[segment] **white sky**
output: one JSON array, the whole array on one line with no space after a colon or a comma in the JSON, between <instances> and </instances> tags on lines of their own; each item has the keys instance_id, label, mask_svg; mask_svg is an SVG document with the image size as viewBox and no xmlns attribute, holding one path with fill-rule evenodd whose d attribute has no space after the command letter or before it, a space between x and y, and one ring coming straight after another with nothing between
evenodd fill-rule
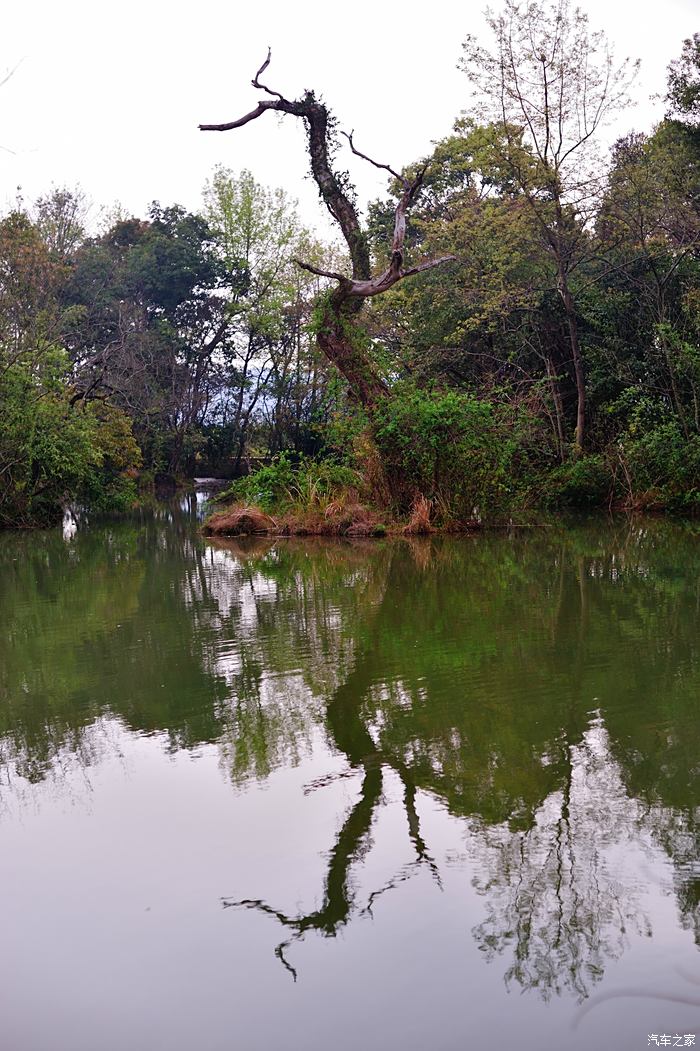
<instances>
[{"instance_id":1,"label":"white sky","mask_svg":"<svg viewBox=\"0 0 700 1051\"><path fill-rule=\"evenodd\" d=\"M143 216L151 199L198 208L203 184L217 162L236 170L248 167L261 183L282 187L299 200L304 221L323 227L323 210L308 179L302 122L269 114L242 129L222 134L198 132L197 124L235 119L254 107L259 96L249 83L271 44L274 58L263 80L290 98L309 86L322 93L346 130L354 129L357 147L396 168L429 152L431 141L448 134L466 99L466 77L455 68L466 33L482 34L482 0L463 4L426 0L409 15L407 5L367 0L333 4L331 0L228 0L201 0L180 5L162 0L127 0L111 5L92 0L11 0L3 13L0 72L21 64L0 91L0 205L4 209L14 201L18 185L27 201L56 185L80 186L100 206L120 202L129 211ZM696 0L583 0L593 29L604 28L619 57L641 57L643 69L635 90L638 106L624 114L618 131L647 129L661 114L661 104L648 101L651 94L664 91L666 64L680 54L682 40L698 29ZM385 190L384 176L348 154L347 162L364 203Z\"/></svg>"}]
</instances>

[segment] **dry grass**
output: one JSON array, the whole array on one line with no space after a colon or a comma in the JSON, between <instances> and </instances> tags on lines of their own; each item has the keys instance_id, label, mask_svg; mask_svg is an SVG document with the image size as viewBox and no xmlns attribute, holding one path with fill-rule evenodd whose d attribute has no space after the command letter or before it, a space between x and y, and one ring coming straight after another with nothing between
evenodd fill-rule
<instances>
[{"instance_id":1,"label":"dry grass","mask_svg":"<svg viewBox=\"0 0 700 1051\"><path fill-rule=\"evenodd\" d=\"M427 535L435 531L431 522L432 502L421 494L416 494L412 503L410 518L403 531L406 535L414 536L419 535Z\"/></svg>"},{"instance_id":2,"label":"dry grass","mask_svg":"<svg viewBox=\"0 0 700 1051\"><path fill-rule=\"evenodd\" d=\"M279 532L277 522L258 508L250 506L232 507L211 516L204 524L204 532L208 535L221 536L261 535Z\"/></svg>"},{"instance_id":3,"label":"dry grass","mask_svg":"<svg viewBox=\"0 0 700 1051\"><path fill-rule=\"evenodd\" d=\"M204 524L203 529L206 535L218 537L258 535L309 536L337 536L360 537L380 536L386 534L386 528L379 514L361 503L355 491L349 489L323 507L306 508L302 507L292 508L274 519L255 506L230 507L211 516Z\"/></svg>"},{"instance_id":4,"label":"dry grass","mask_svg":"<svg viewBox=\"0 0 700 1051\"><path fill-rule=\"evenodd\" d=\"M386 529L378 514L355 499L334 499L323 510L297 511L293 510L283 517L280 523L280 531L290 535L343 536L358 537L384 535Z\"/></svg>"}]
</instances>

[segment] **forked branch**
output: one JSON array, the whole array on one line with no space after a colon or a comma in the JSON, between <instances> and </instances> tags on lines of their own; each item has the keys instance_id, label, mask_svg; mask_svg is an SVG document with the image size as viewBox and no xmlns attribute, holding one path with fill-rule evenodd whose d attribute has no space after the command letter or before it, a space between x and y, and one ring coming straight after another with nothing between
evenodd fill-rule
<instances>
[{"instance_id":1,"label":"forked branch","mask_svg":"<svg viewBox=\"0 0 700 1051\"><path fill-rule=\"evenodd\" d=\"M355 194L345 175L335 172L330 159L337 144L334 120L323 102L311 90L294 100L288 99L259 80L271 62L270 50L254 77L251 84L271 97L261 102L252 110L236 120L220 124L203 124L199 126L202 131L228 131L242 127L271 110L300 118L305 122L312 173L325 206L339 225L348 248L352 269L350 277L297 260L297 264L309 273L338 282L326 303L317 336L319 348L347 379L351 393L366 407L370 407L386 395L387 387L376 371L372 359L349 334L347 322L360 311L365 300L386 291L403 278L435 267L456 258L448 255L405 268L404 246L406 233L406 216L420 189L425 173L424 168L411 180L393 170L390 166L375 161L355 147L352 133L346 135L352 152L377 168L386 171L398 181L403 191L396 207L393 236L389 264L383 272L373 277L371 271L369 245L355 203Z\"/></svg>"},{"instance_id":2,"label":"forked branch","mask_svg":"<svg viewBox=\"0 0 700 1051\"><path fill-rule=\"evenodd\" d=\"M324 103L317 100L313 92L307 92L298 99L291 101L259 80L271 62L271 52L268 48L267 57L253 78L251 85L273 97L260 103L253 110L236 120L220 124L203 124L199 126L202 131L227 131L239 128L271 110L301 117L306 123L312 172L322 197L332 216L339 223L349 250L352 263L352 278L295 260L299 266L311 273L338 281L340 300L355 298L362 299L382 293L403 278L455 259L451 254L404 269L404 246L406 231L406 216L420 189L425 173L423 168L411 181L387 165L376 161L355 147L352 133L343 133L353 154L393 176L402 186L403 192L396 208L390 263L386 270L375 277L371 276L368 245L354 202L354 193L346 186L344 178L333 171L330 161L330 153L334 144L333 121Z\"/></svg>"}]
</instances>

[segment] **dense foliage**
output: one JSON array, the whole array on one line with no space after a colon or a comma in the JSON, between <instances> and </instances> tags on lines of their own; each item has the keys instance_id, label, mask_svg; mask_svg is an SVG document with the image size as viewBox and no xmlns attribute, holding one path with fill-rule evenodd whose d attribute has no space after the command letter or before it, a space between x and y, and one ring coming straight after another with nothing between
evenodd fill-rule
<instances>
[{"instance_id":1,"label":"dense foliage","mask_svg":"<svg viewBox=\"0 0 700 1051\"><path fill-rule=\"evenodd\" d=\"M84 202L79 194L58 188L28 209L20 203L0 224L0 524L24 526L52 521L66 505L78 503L102 510L118 510L134 502L138 488L164 475L175 479L193 475L245 473L251 455L265 457L281 450L312 451L319 442L314 426L326 410L326 379L305 327L318 282L292 265L291 253L319 251L296 220L293 205L281 191L267 192L246 171L238 177L218 169L206 188L202 215L153 203L148 220L116 216L98 236L88 236L84 227Z\"/></svg>"}]
</instances>

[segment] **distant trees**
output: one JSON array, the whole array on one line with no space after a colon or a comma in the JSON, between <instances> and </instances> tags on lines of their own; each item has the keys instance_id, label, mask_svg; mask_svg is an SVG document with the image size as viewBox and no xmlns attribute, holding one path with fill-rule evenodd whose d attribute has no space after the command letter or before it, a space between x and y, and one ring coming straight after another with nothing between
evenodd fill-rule
<instances>
[{"instance_id":1,"label":"distant trees","mask_svg":"<svg viewBox=\"0 0 700 1051\"><path fill-rule=\"evenodd\" d=\"M187 430L207 395L206 364L217 330L218 308L213 294L221 281L204 220L176 207L165 209L156 204L151 209L150 221L120 220L104 236L85 241L74 255L70 276L63 292L71 313L71 323L64 332L73 363L77 399L108 398L123 407L135 420L140 441L150 460L157 453L164 465L177 471Z\"/></svg>"},{"instance_id":2,"label":"distant trees","mask_svg":"<svg viewBox=\"0 0 700 1051\"><path fill-rule=\"evenodd\" d=\"M193 469L198 460L235 473L241 470L252 428L270 408L269 400L289 395L272 389L297 353L304 359L308 343L302 332L292 347L290 334L304 309L303 292L291 270L290 253L304 235L284 194L266 191L247 172L238 177L219 169L205 189L203 214L189 213L177 206L152 205L149 220L119 220L101 237L86 241L76 252L65 295L75 323L65 332L74 364L76 386L82 398L107 397L122 405L134 420L137 437L151 466L174 474Z\"/></svg>"},{"instance_id":3,"label":"distant trees","mask_svg":"<svg viewBox=\"0 0 700 1051\"><path fill-rule=\"evenodd\" d=\"M680 57L672 62L668 69L666 100L669 106L669 115L696 124L700 123L700 33L696 33L684 41Z\"/></svg>"},{"instance_id":4,"label":"distant trees","mask_svg":"<svg viewBox=\"0 0 700 1051\"><path fill-rule=\"evenodd\" d=\"M310 301L318 287L318 278L295 267L291 258L301 251L317 259L322 252L298 220L295 205L281 189L271 191L257 183L250 172L244 171L238 177L222 167L217 169L204 191L205 214L214 236L218 258L225 273L240 272L244 280L226 306L230 333L219 362L219 398L212 417L228 436L234 475L240 472L252 422L261 415L266 418L271 450L276 451L289 444L295 448L304 443L300 430L318 407L318 362L310 350L305 325L309 320ZM284 430L293 421L295 435Z\"/></svg>"},{"instance_id":5,"label":"distant trees","mask_svg":"<svg viewBox=\"0 0 700 1051\"><path fill-rule=\"evenodd\" d=\"M54 257L62 261L67 260L87 236L87 225L90 206L86 196L81 189L72 190L66 187L54 187L50 192L39 197L34 204L32 217L43 242Z\"/></svg>"},{"instance_id":6,"label":"distant trees","mask_svg":"<svg viewBox=\"0 0 700 1051\"><path fill-rule=\"evenodd\" d=\"M136 468L176 475L195 471L240 473L253 442L259 456L285 448L304 450L317 441L309 427L323 410L326 382L306 326L320 279L293 266L290 257L297 248L317 260L321 251L299 224L292 203L280 192L267 191L249 175L217 170L206 189L202 214L153 203L147 220L119 217L98 237L86 234L86 205L80 193L58 188L38 200L31 211L19 207L0 224L0 524L26 524L55 515L66 500L79 499L106 506L134 499ZM104 476L106 491L98 494L98 476Z\"/></svg>"},{"instance_id":7,"label":"distant trees","mask_svg":"<svg viewBox=\"0 0 700 1051\"><path fill-rule=\"evenodd\" d=\"M13 211L0 224L0 525L29 525L52 520L65 502L79 496L102 506L122 507L134 494L129 473L140 464L140 452L132 436L130 422L116 406L94 404L75 406L70 361L62 337L70 315L60 298L69 271L60 254L43 240L41 229L20 211Z\"/></svg>"}]
</instances>

